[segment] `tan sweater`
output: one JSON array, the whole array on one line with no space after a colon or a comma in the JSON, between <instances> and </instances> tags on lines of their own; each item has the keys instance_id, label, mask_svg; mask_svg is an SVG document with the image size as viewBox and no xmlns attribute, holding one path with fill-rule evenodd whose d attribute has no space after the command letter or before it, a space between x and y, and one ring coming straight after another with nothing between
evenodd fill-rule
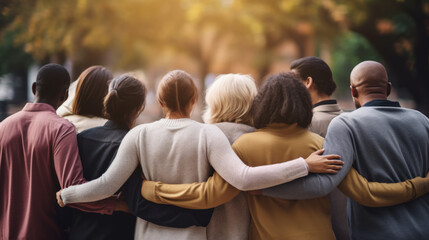
<instances>
[{"instance_id":1,"label":"tan sweater","mask_svg":"<svg viewBox=\"0 0 429 240\"><path fill-rule=\"evenodd\" d=\"M252 218L250 230L250 239L314 239L315 235L319 240L330 239L335 239L331 225L331 217L328 197L324 197L307 200L285 200L248 194L247 199ZM235 142L233 147L237 154L244 162L250 166L256 166L279 163L278 159L292 159L298 156L306 157L323 146L323 138L316 134L310 132L306 129L298 127L296 124L291 125L281 124L271 124L267 128L261 129L253 133L244 135Z\"/></svg>"}]
</instances>

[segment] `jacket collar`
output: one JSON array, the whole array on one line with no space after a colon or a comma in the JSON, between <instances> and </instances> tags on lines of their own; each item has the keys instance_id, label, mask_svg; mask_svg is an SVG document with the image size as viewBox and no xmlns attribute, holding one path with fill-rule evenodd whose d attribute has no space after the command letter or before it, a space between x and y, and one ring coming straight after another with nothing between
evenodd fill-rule
<instances>
[{"instance_id":1,"label":"jacket collar","mask_svg":"<svg viewBox=\"0 0 429 240\"><path fill-rule=\"evenodd\" d=\"M126 125L119 123L109 120L104 124L104 127L111 129L120 129L129 130L129 129Z\"/></svg>"},{"instance_id":2,"label":"jacket collar","mask_svg":"<svg viewBox=\"0 0 429 240\"><path fill-rule=\"evenodd\" d=\"M385 100L373 100L369 102L368 102L363 105L363 107L374 107L378 106L391 107L401 107L399 103L400 102Z\"/></svg>"}]
</instances>

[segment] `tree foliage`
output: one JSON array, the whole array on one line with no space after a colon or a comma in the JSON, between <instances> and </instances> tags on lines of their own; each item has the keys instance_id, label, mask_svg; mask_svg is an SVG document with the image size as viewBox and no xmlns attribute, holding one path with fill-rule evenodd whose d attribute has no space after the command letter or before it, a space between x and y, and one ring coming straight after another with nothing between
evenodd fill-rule
<instances>
[{"instance_id":1,"label":"tree foliage","mask_svg":"<svg viewBox=\"0 0 429 240\"><path fill-rule=\"evenodd\" d=\"M362 0L358 1L349 1L346 5L348 13L349 28L365 37L378 52L387 66L391 74L391 79L396 87L407 89L409 93L413 96L419 110L423 111L427 116L429 113L429 94L426 93L429 89L429 1L425 0L396 0L392 1L372 0Z\"/></svg>"},{"instance_id":2,"label":"tree foliage","mask_svg":"<svg viewBox=\"0 0 429 240\"><path fill-rule=\"evenodd\" d=\"M337 39L349 35L348 30L358 33L368 41L389 67L395 77L398 86L407 87L414 96L419 107L429 109L429 97L425 92L428 88L428 56L429 46L428 28L429 4L427 0L356 0L350 1L328 0L321 1L315 0L292 1L288 0L135 0L70 0L66 1L46 0L3 0L1 4L0 31L0 53L3 59L12 59L11 55L15 55L18 60L30 56L40 62L72 60L74 76L90 65L101 64L120 70L151 67L156 63L177 66L183 61L188 61L201 80L209 72L219 73L234 70L234 66L245 65L254 70L258 78L269 73L269 67L276 58L277 47L287 40L294 42L298 50L298 57L309 55L317 55L320 51L329 52L338 47ZM3 72L12 67L2 63ZM346 39L343 44L354 44L351 39ZM22 56L8 50L13 48L20 52Z\"/></svg>"}]
</instances>

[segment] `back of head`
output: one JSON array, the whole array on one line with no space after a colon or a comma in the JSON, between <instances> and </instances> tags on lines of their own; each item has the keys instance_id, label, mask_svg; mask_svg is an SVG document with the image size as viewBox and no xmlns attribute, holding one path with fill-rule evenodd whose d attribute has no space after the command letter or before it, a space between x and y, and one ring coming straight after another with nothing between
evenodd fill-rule
<instances>
[{"instance_id":1,"label":"back of head","mask_svg":"<svg viewBox=\"0 0 429 240\"><path fill-rule=\"evenodd\" d=\"M77 80L78 82L76 89L76 93L75 98L73 104L72 113L78 115L89 116L104 117L103 112L103 100L107 93L108 89L108 83L113 77L112 73L107 69L101 66L92 66L83 71Z\"/></svg>"},{"instance_id":2,"label":"back of head","mask_svg":"<svg viewBox=\"0 0 429 240\"><path fill-rule=\"evenodd\" d=\"M211 85L206 94L207 109L203 118L206 123L230 122L241 123L249 125L253 125L251 110L254 98L257 94L257 88L253 79L250 75L234 74L219 75L213 84Z\"/></svg>"},{"instance_id":3,"label":"back of head","mask_svg":"<svg viewBox=\"0 0 429 240\"><path fill-rule=\"evenodd\" d=\"M304 80L310 77L313 79L314 86L318 93L318 94L331 96L336 89L336 85L333 79L332 72L326 62L321 59L317 57L305 57L296 60L291 63L291 69L298 75L301 80Z\"/></svg>"},{"instance_id":4,"label":"back of head","mask_svg":"<svg viewBox=\"0 0 429 240\"><path fill-rule=\"evenodd\" d=\"M292 124L297 123L298 126L306 128L310 125L312 118L312 104L310 95L303 83L292 73L279 73L281 74L271 75L266 82L261 88L254 101L253 108L253 117L255 128L263 128L272 123L281 123Z\"/></svg>"},{"instance_id":5,"label":"back of head","mask_svg":"<svg viewBox=\"0 0 429 240\"><path fill-rule=\"evenodd\" d=\"M39 97L46 98L54 98L58 96L69 87L70 83L70 76L67 70L62 66L58 64L51 63L43 66L39 71L37 75L36 84L36 93Z\"/></svg>"},{"instance_id":6,"label":"back of head","mask_svg":"<svg viewBox=\"0 0 429 240\"><path fill-rule=\"evenodd\" d=\"M131 126L133 122L135 117L143 110L145 102L146 92L146 88L143 83L139 80L131 76L126 75L122 75L110 81L109 87L109 91L107 95L104 100L104 110L105 114L108 119L122 124L127 126Z\"/></svg>"},{"instance_id":7,"label":"back of head","mask_svg":"<svg viewBox=\"0 0 429 240\"><path fill-rule=\"evenodd\" d=\"M180 70L175 70L167 73L162 79L158 87L157 98L158 102L164 107L168 109L169 111L184 114L186 113L186 108L192 101L196 101L198 97L198 91L196 86L192 79L191 75L184 71Z\"/></svg>"},{"instance_id":8,"label":"back of head","mask_svg":"<svg viewBox=\"0 0 429 240\"><path fill-rule=\"evenodd\" d=\"M354 67L352 71L350 76L350 80L351 86L355 88L359 88L359 91L364 94L386 94L386 98L388 94L387 92L388 76L386 70L383 65L375 61L364 61Z\"/></svg>"}]
</instances>

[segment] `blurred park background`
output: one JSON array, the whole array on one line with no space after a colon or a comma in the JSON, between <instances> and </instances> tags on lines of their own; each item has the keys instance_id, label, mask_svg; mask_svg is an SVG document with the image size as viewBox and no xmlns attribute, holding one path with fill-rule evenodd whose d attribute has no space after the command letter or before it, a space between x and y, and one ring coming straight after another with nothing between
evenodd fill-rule
<instances>
[{"instance_id":1,"label":"blurred park background","mask_svg":"<svg viewBox=\"0 0 429 240\"><path fill-rule=\"evenodd\" d=\"M25 102L30 101L32 97L29 87L35 76L39 67L48 62L55 62L67 66L74 81L83 70L92 65L104 65L117 74L135 70L151 90L148 99L148 106L144 113L148 116L147 121L158 119L161 113L155 102L154 96L157 83L166 72L173 69L182 69L191 73L196 79L201 90L200 107L193 113L197 119L202 108L204 90L213 80L216 75L224 73L236 73L251 74L260 86L268 74L289 70L291 60L306 56L319 56L329 64L333 71L338 88L335 95L344 109L353 110L349 89L349 73L355 65L364 60L374 60L382 62L387 68L394 90L391 99L398 100L403 106L417 109L428 115L429 111L429 0L265 0L69 0L65 1L51 0L0 0L0 118L19 110Z\"/></svg>"}]
</instances>

